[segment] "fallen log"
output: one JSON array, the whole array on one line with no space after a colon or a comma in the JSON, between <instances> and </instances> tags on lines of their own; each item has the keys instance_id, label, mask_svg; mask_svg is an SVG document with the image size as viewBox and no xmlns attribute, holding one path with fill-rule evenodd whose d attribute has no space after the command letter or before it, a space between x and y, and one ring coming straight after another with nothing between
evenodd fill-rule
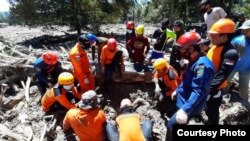
<instances>
[{"instance_id":1,"label":"fallen log","mask_svg":"<svg viewBox=\"0 0 250 141\"><path fill-rule=\"evenodd\" d=\"M1 124L0 125L0 134L4 136L7 136L15 140L21 141L28 140L26 138L20 135L15 133L8 129L5 125Z\"/></svg>"},{"instance_id":2,"label":"fallen log","mask_svg":"<svg viewBox=\"0 0 250 141\"><path fill-rule=\"evenodd\" d=\"M28 77L26 82L25 89L25 94L26 102L29 102L29 98L30 100L29 95L29 90L31 81L31 77Z\"/></svg>"}]
</instances>

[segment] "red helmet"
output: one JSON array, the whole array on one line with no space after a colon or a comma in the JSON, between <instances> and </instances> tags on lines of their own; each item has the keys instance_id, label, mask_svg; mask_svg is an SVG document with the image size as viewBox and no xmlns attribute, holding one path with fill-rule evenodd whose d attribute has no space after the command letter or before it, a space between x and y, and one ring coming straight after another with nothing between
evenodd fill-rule
<instances>
[{"instance_id":1,"label":"red helmet","mask_svg":"<svg viewBox=\"0 0 250 141\"><path fill-rule=\"evenodd\" d=\"M42 54L42 58L45 63L49 65L53 65L57 63L58 59L58 57L56 53L51 51L48 51Z\"/></svg>"},{"instance_id":2,"label":"red helmet","mask_svg":"<svg viewBox=\"0 0 250 141\"><path fill-rule=\"evenodd\" d=\"M127 29L133 30L135 28L135 24L134 21L129 21L127 24Z\"/></svg>"},{"instance_id":3,"label":"red helmet","mask_svg":"<svg viewBox=\"0 0 250 141\"><path fill-rule=\"evenodd\" d=\"M188 32L184 34L178 39L177 43L181 46L192 46L198 44L201 40L201 39L200 35L196 32Z\"/></svg>"},{"instance_id":4,"label":"red helmet","mask_svg":"<svg viewBox=\"0 0 250 141\"><path fill-rule=\"evenodd\" d=\"M117 46L117 43L116 39L112 38L111 37L108 41L107 45L109 49L110 48L111 50L115 50Z\"/></svg>"}]
</instances>

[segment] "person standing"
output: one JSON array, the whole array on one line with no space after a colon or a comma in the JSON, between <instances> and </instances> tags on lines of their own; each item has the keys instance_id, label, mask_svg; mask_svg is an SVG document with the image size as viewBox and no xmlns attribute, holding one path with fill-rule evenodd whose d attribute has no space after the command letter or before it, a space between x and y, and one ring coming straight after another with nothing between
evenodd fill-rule
<instances>
[{"instance_id":1,"label":"person standing","mask_svg":"<svg viewBox=\"0 0 250 141\"><path fill-rule=\"evenodd\" d=\"M82 35L78 37L78 41L75 45L70 51L69 56L69 58L72 64L73 68L73 72L74 76L78 82L80 86L81 90L81 94L82 93L89 90L95 90L95 83L94 76L93 76L91 68L87 54L87 50L91 47L91 44L94 44L96 39L96 37L92 34L88 34L86 35Z\"/></svg>"},{"instance_id":2,"label":"person standing","mask_svg":"<svg viewBox=\"0 0 250 141\"><path fill-rule=\"evenodd\" d=\"M210 49L207 54L208 58L212 61L215 67L215 74L213 79L211 83L209 97L207 101L207 109L208 123L211 124L218 124L219 122L219 108L222 102L222 93L227 87L227 80L235 65L238 59L238 55L236 49L232 46L231 41L234 35L235 23L230 19L224 18L214 23L210 30L208 31L208 35L210 38L211 42L213 46Z\"/></svg>"},{"instance_id":3,"label":"person standing","mask_svg":"<svg viewBox=\"0 0 250 141\"><path fill-rule=\"evenodd\" d=\"M250 57L250 20L246 20L239 29L242 31L243 35L239 36L234 38L231 43L236 49L238 54L239 54L239 58L236 64L232 73L233 76L237 71L239 74L239 95L242 99L250 102L249 95L249 90L250 72L250 61L249 63Z\"/></svg>"},{"instance_id":4,"label":"person standing","mask_svg":"<svg viewBox=\"0 0 250 141\"><path fill-rule=\"evenodd\" d=\"M188 59L189 63L186 71L184 75L183 80L176 90L176 91L172 93L172 100L176 95L177 99L176 105L178 110L170 119L167 124L167 132L166 141L172 141L172 129L175 124L187 124L189 119L193 117L193 116L197 116L201 114L202 109L204 109L206 101L208 95L211 82L214 75L214 66L207 56L204 55L200 50L199 43L201 39L200 35L195 32L187 32L180 37L177 42L180 46L180 50L182 58Z\"/></svg>"},{"instance_id":5,"label":"person standing","mask_svg":"<svg viewBox=\"0 0 250 141\"><path fill-rule=\"evenodd\" d=\"M207 26L207 31L209 31L213 24L220 19L224 18L228 15L227 14L221 7L211 7L211 0L202 0L200 4L200 10L203 14L204 12L204 19Z\"/></svg>"}]
</instances>

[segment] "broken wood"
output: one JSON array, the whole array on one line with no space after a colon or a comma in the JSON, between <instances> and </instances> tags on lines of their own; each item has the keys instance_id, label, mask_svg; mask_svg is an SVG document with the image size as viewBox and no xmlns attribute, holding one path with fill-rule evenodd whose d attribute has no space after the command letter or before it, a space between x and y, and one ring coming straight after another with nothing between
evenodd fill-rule
<instances>
[{"instance_id":1,"label":"broken wood","mask_svg":"<svg viewBox=\"0 0 250 141\"><path fill-rule=\"evenodd\" d=\"M26 102L29 102L30 98L29 97L29 90L31 81L31 77L28 77L26 82L25 89L25 94Z\"/></svg>"},{"instance_id":2,"label":"broken wood","mask_svg":"<svg viewBox=\"0 0 250 141\"><path fill-rule=\"evenodd\" d=\"M25 128L27 131L29 136L27 140L27 141L31 141L33 137L33 132L31 127L29 126L26 128Z\"/></svg>"},{"instance_id":3,"label":"broken wood","mask_svg":"<svg viewBox=\"0 0 250 141\"><path fill-rule=\"evenodd\" d=\"M44 125L40 139L40 141L43 141L44 139L44 137L46 133L47 127L47 123L44 123Z\"/></svg>"},{"instance_id":4,"label":"broken wood","mask_svg":"<svg viewBox=\"0 0 250 141\"><path fill-rule=\"evenodd\" d=\"M21 84L22 86L25 91L25 85L23 80L22 79Z\"/></svg>"},{"instance_id":5,"label":"broken wood","mask_svg":"<svg viewBox=\"0 0 250 141\"><path fill-rule=\"evenodd\" d=\"M19 141L25 140L27 139L22 136L18 134L14 133L5 126L6 125L0 124L0 134L4 136L7 136L11 138Z\"/></svg>"}]
</instances>

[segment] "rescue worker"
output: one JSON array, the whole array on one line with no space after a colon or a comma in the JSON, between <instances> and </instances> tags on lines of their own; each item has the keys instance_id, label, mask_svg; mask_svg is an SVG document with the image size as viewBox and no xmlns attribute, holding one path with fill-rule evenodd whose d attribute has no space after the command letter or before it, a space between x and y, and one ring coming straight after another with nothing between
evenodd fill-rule
<instances>
[{"instance_id":1,"label":"rescue worker","mask_svg":"<svg viewBox=\"0 0 250 141\"><path fill-rule=\"evenodd\" d=\"M235 73L238 72L239 74L239 95L242 99L250 102L249 95L249 90L250 72L250 62L249 64L250 56L250 20L246 20L239 29L242 31L243 35L239 36L234 38L231 43L236 49L238 54L239 54L239 58L233 70L231 77L232 78Z\"/></svg>"},{"instance_id":2,"label":"rescue worker","mask_svg":"<svg viewBox=\"0 0 250 141\"><path fill-rule=\"evenodd\" d=\"M200 4L200 10L203 14L204 12L204 20L207 26L207 31L209 31L213 24L220 19L224 18L228 15L227 14L221 7L213 7L212 9L211 4L211 0L202 0Z\"/></svg>"},{"instance_id":3,"label":"rescue worker","mask_svg":"<svg viewBox=\"0 0 250 141\"><path fill-rule=\"evenodd\" d=\"M41 103L43 111L48 112L46 113L53 112L57 109L56 112L59 109L63 109L68 110L77 106L75 104L70 102L74 97L76 100L80 100L81 96L74 85L74 77L71 73L67 72L64 72L60 74L58 78L58 83L52 88L46 92L42 98Z\"/></svg>"},{"instance_id":4,"label":"rescue worker","mask_svg":"<svg viewBox=\"0 0 250 141\"><path fill-rule=\"evenodd\" d=\"M149 119L145 119L142 124L141 126L140 124L141 120L140 119L140 115L134 112L133 109L131 101L128 99L124 99L121 101L120 108L120 115L116 118L116 122L118 126L119 127L117 127L111 123L108 122L106 127L107 137L110 141L150 141L152 137L152 128L153 124L151 120Z\"/></svg>"},{"instance_id":5,"label":"rescue worker","mask_svg":"<svg viewBox=\"0 0 250 141\"><path fill-rule=\"evenodd\" d=\"M204 55L200 50L199 43L201 39L200 35L195 32L187 32L179 38L177 42L180 46L181 57L189 60L189 64L186 71L184 75L184 79L178 87L175 92L172 93L172 99L176 96L177 100L176 105L178 110L170 119L167 124L167 136L166 141L172 141L172 127L176 124L187 124L189 119L200 114L202 110L205 106L206 100L208 96L210 85L214 75L214 66L207 56Z\"/></svg>"},{"instance_id":6,"label":"rescue worker","mask_svg":"<svg viewBox=\"0 0 250 141\"><path fill-rule=\"evenodd\" d=\"M183 68L180 63L181 59L179 48L177 44L174 44L172 50L170 54L170 65L173 66L173 67L177 72L179 76L181 76L181 72L185 70L186 66L186 64ZM183 21L179 20L175 21L173 29L174 33L175 31L176 36L176 40L178 40L181 35L185 33L184 26L184 25Z\"/></svg>"},{"instance_id":7,"label":"rescue worker","mask_svg":"<svg viewBox=\"0 0 250 141\"><path fill-rule=\"evenodd\" d=\"M238 18L235 28L236 26L236 30L234 36L235 37L241 35L241 29L240 28L245 21L246 19L245 20L245 15L242 13L240 13L237 17Z\"/></svg>"},{"instance_id":8,"label":"rescue worker","mask_svg":"<svg viewBox=\"0 0 250 141\"><path fill-rule=\"evenodd\" d=\"M123 52L117 49L117 42L114 38L110 38L108 41L107 45L104 46L101 53L101 70L104 75L104 80L103 85L104 91L104 95L103 95L106 100L109 101L110 96L109 95L111 90L112 76L115 71L117 71L120 75L122 78L122 73L125 70L123 60Z\"/></svg>"},{"instance_id":9,"label":"rescue worker","mask_svg":"<svg viewBox=\"0 0 250 141\"><path fill-rule=\"evenodd\" d=\"M100 60L101 51L103 47L107 44L108 38L104 37L98 37L100 36L96 37L96 42L93 46L92 44L92 60L94 61L95 60L95 56L96 48L97 46L97 52L98 50L97 55L97 59L99 60L97 60L99 64L101 63Z\"/></svg>"},{"instance_id":10,"label":"rescue worker","mask_svg":"<svg viewBox=\"0 0 250 141\"><path fill-rule=\"evenodd\" d=\"M96 37L92 34L88 34L86 35L82 35L78 37L78 41L75 45L70 51L69 56L69 58L72 64L73 68L73 73L75 78L78 82L80 86L81 90L81 94L82 93L89 90L95 90L95 82L94 77L91 71L92 71L91 68L88 58L86 49L87 51L91 46L91 44L94 44L96 39Z\"/></svg>"},{"instance_id":11,"label":"rescue worker","mask_svg":"<svg viewBox=\"0 0 250 141\"><path fill-rule=\"evenodd\" d=\"M81 100L77 104L77 108L70 109L67 113L64 119L63 124L63 128L64 132L66 132L71 128L74 130L75 134L79 137L80 141L104 141L105 135L104 137L105 129L106 119L104 111L100 109L97 105L97 96L95 91L91 90L88 91L82 94Z\"/></svg>"},{"instance_id":12,"label":"rescue worker","mask_svg":"<svg viewBox=\"0 0 250 141\"><path fill-rule=\"evenodd\" d=\"M149 42L148 43L148 38L143 35L144 33L144 25L139 25L136 27L135 34L136 32L136 37L133 37L128 40L127 45L128 52L130 52L132 61L134 64L134 66L135 70L139 72L143 70L148 71L148 69L146 65L144 65L144 62L147 55L150 49Z\"/></svg>"},{"instance_id":13,"label":"rescue worker","mask_svg":"<svg viewBox=\"0 0 250 141\"><path fill-rule=\"evenodd\" d=\"M113 72L114 72L117 68L120 73L124 70L123 57L123 52L117 49L117 42L114 38L110 38L108 41L107 45L104 46L101 53L101 68L103 73L105 73L105 80L110 81L111 81Z\"/></svg>"},{"instance_id":14,"label":"rescue worker","mask_svg":"<svg viewBox=\"0 0 250 141\"><path fill-rule=\"evenodd\" d=\"M38 58L34 63L34 68L36 73L35 75L37 79L37 83L39 90L42 95L46 92L46 88L50 88L53 85L57 83L57 79L62 70L61 65L62 64L58 61L58 57L56 53L51 51L46 51L48 52L44 52L41 57Z\"/></svg>"},{"instance_id":15,"label":"rescue worker","mask_svg":"<svg viewBox=\"0 0 250 141\"><path fill-rule=\"evenodd\" d=\"M235 49L231 44L231 39L232 39L235 27L235 23L230 19L224 18L225 19L221 19L214 24L208 32L212 45L213 45L207 54L208 58L212 61L215 67L215 74L211 84L209 97L207 103L207 110L208 120L209 124L218 124L219 120L219 108L222 102L222 92L226 87L227 89L227 79L230 74L232 71L238 59L238 57L237 53Z\"/></svg>"},{"instance_id":16,"label":"rescue worker","mask_svg":"<svg viewBox=\"0 0 250 141\"><path fill-rule=\"evenodd\" d=\"M206 56L208 52L209 51L211 42L210 41L209 39L202 39L200 43L199 44L199 45L201 49L201 53L202 51Z\"/></svg>"},{"instance_id":17,"label":"rescue worker","mask_svg":"<svg viewBox=\"0 0 250 141\"><path fill-rule=\"evenodd\" d=\"M127 43L131 38L135 38L136 37L135 32L135 25L134 21L129 21L128 23L127 21L127 25L126 30L127 28L126 35L126 48L128 52L129 58L130 60L132 56L132 52L128 49Z\"/></svg>"},{"instance_id":18,"label":"rescue worker","mask_svg":"<svg viewBox=\"0 0 250 141\"><path fill-rule=\"evenodd\" d=\"M154 49L152 51L150 58L150 60L154 59L163 58L166 49L172 47L173 43L175 42L176 36L176 35L172 30L168 29L169 24L169 20L167 18L163 20L161 24L161 28L156 30L153 35L154 40L157 40L154 42L156 42L153 47Z\"/></svg>"},{"instance_id":19,"label":"rescue worker","mask_svg":"<svg viewBox=\"0 0 250 141\"><path fill-rule=\"evenodd\" d=\"M176 88L177 88L178 84L178 75L174 68L167 63L166 59L162 58L156 59L153 65L155 70L154 77L153 81L154 81L156 87L155 88L155 93L156 95L160 94L164 96L171 96L171 95Z\"/></svg>"},{"instance_id":20,"label":"rescue worker","mask_svg":"<svg viewBox=\"0 0 250 141\"><path fill-rule=\"evenodd\" d=\"M155 60L154 64L153 64L155 71L153 80L155 84L155 99L159 100L158 104L157 102L157 107L161 113L162 114L167 113L167 115L172 115L176 108L172 106L175 102L171 100L171 95L178 85L178 82L179 78L177 73L173 67L169 65L165 59L164 58L160 58L160 59Z\"/></svg>"}]
</instances>

